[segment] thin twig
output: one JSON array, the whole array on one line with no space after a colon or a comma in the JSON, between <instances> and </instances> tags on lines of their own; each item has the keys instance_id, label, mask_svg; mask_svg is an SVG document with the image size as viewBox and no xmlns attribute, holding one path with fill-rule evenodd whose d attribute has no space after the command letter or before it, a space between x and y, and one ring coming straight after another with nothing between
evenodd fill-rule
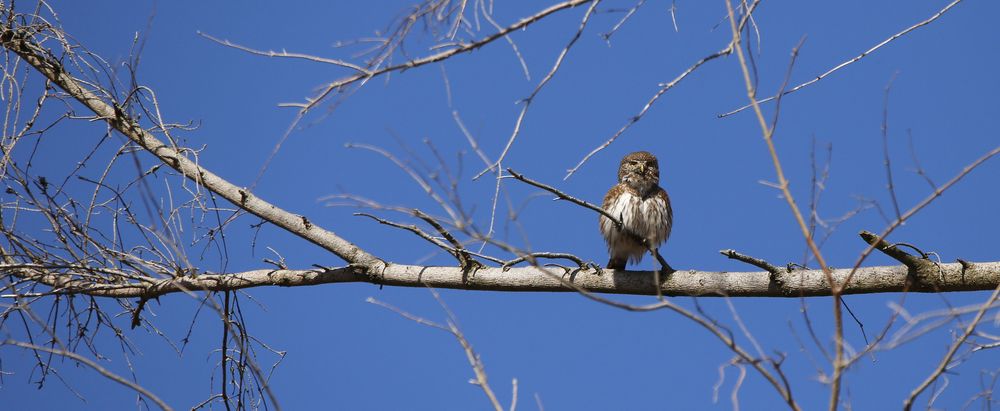
<instances>
[{"instance_id":1,"label":"thin twig","mask_svg":"<svg viewBox=\"0 0 1000 411\"><path fill-rule=\"evenodd\" d=\"M883 156L887 179L887 186L892 202L897 220L901 214L893 181L891 164L889 152L888 137L888 129L889 97L892 84L899 73L897 70L890 78L884 89L883 108L881 130L881 134L883 146Z\"/></svg>"},{"instance_id":2,"label":"thin twig","mask_svg":"<svg viewBox=\"0 0 1000 411\"><path fill-rule=\"evenodd\" d=\"M660 85L660 89L651 97L637 114L629 118L626 123L622 126L607 140L592 150L586 155L573 167L567 170L564 180L568 179L576 172L592 157L609 146L628 130L633 125L643 118L652 107L655 102L668 91L674 87L704 64L717 58L731 54L733 50L734 43L730 41L727 46L716 52L702 58L682 72L670 82ZM748 8L748 12L740 22L741 29L746 22L748 17L761 1L759 0L754 0Z\"/></svg>"},{"instance_id":3,"label":"thin twig","mask_svg":"<svg viewBox=\"0 0 1000 411\"><path fill-rule=\"evenodd\" d=\"M773 374L763 367L762 362L749 354L736 342L728 332L723 330L712 321L689 311L669 300L663 300L647 305L633 305L605 298L579 287L575 284L564 279L556 274L548 273L552 277L559 280L567 287L571 288L584 297L597 302L628 311L637 312L646 312L667 309L673 311L703 327L717 338L743 361L752 367L765 378L792 409L797 411L802 410L793 398L790 390L776 378Z\"/></svg>"},{"instance_id":4,"label":"thin twig","mask_svg":"<svg viewBox=\"0 0 1000 411\"><path fill-rule=\"evenodd\" d=\"M904 411L909 411L912 407L914 400L943 374L948 369L952 359L958 350L964 343L982 320L986 312L990 308L1000 295L1000 287L998 287L980 308L971 322L966 327L961 336L954 341L935 369L932 372L920 385L914 389L904 401L903 406Z\"/></svg>"},{"instance_id":5,"label":"thin twig","mask_svg":"<svg viewBox=\"0 0 1000 411\"><path fill-rule=\"evenodd\" d=\"M152 401L163 410L172 410L172 408L156 395L139 385L106 369L95 362L74 352L41 346L14 340L5 340L0 345L11 345L33 350L45 352L69 358L77 362L84 364L105 377L113 381L130 388Z\"/></svg>"},{"instance_id":6,"label":"thin twig","mask_svg":"<svg viewBox=\"0 0 1000 411\"><path fill-rule=\"evenodd\" d=\"M474 350L471 344L465 337L458 325L453 312L444 303L437 292L433 288L427 287L448 317L447 326L409 313L389 304L379 301L371 297L367 298L367 302L383 307L419 324L428 326L448 332L453 335L462 347L469 363L476 377L474 384L479 386L487 397L495 411L504 411L504 407L502 407L489 385L485 368L479 356Z\"/></svg>"},{"instance_id":7,"label":"thin twig","mask_svg":"<svg viewBox=\"0 0 1000 411\"><path fill-rule=\"evenodd\" d=\"M831 398L831 411L836 408L837 398L839 394L839 381L840 361L843 355L842 342L842 324L839 297L839 288L834 282L832 274L821 253L813 240L808 226L803 218L791 192L777 153L773 139L774 126L769 126L760 107L756 102L756 89L751 78L750 71L741 44L741 36L732 5L729 0L725 0L732 36L733 48L736 52L744 81L747 95L752 104L776 173L779 187L801 231L804 238L826 276L833 292L834 300L834 313L836 348L836 353L834 359L834 380ZM801 42L793 49L786 78L789 77ZM779 89L778 96L783 94Z\"/></svg>"},{"instance_id":8,"label":"thin twig","mask_svg":"<svg viewBox=\"0 0 1000 411\"><path fill-rule=\"evenodd\" d=\"M522 29L550 15L559 11L572 8L594 0L569 0L551 6L532 15L521 19L517 22L495 33L475 42L460 44L453 48L420 58L409 60L399 64L391 65L371 71L367 74L357 74L336 80L326 85L323 90L314 96L307 99L306 103L294 104L303 112L310 110L323 101L333 92L344 87L360 81L366 81L375 77L397 71L401 71L444 60L456 55L472 51L507 35L512 32Z\"/></svg>"},{"instance_id":9,"label":"thin twig","mask_svg":"<svg viewBox=\"0 0 1000 411\"><path fill-rule=\"evenodd\" d=\"M537 258L558 259L565 259L577 264L581 268L586 268L589 264L578 257L572 254L567 253L547 252L532 252L504 262L501 266L501 268L508 268L521 262L528 261L532 263L532 265L537 265L535 261Z\"/></svg>"},{"instance_id":10,"label":"thin twig","mask_svg":"<svg viewBox=\"0 0 1000 411\"><path fill-rule=\"evenodd\" d=\"M255 49L231 42L228 40L222 40L201 31L196 31L196 34L218 44L246 52L252 54L267 57L298 59L334 65L354 70L363 75L371 75L370 71L362 67L352 63L341 60L321 57L302 53L292 53L284 51L277 52L271 50L265 51Z\"/></svg>"},{"instance_id":11,"label":"thin twig","mask_svg":"<svg viewBox=\"0 0 1000 411\"><path fill-rule=\"evenodd\" d=\"M858 55L848 60L843 62L810 80L783 92L781 96L792 93L817 82L837 71L860 60L884 46L918 28L928 24L936 20L953 7L963 0L954 0L927 19L917 23L893 35ZM747 104L737 109L718 115L720 118L732 115L752 107L754 104ZM759 100L754 100L755 105L775 100L776 96L772 96Z\"/></svg>"},{"instance_id":12,"label":"thin twig","mask_svg":"<svg viewBox=\"0 0 1000 411\"><path fill-rule=\"evenodd\" d=\"M884 239L907 220L941 196L946 191L960 181L967 175L987 161L1000 153L1000 146L997 146L969 164L964 167L959 173L936 189L923 200L903 213L901 217L895 220L885 229L876 236ZM871 244L861 254L852 267L851 273L841 287L846 287L857 272L861 265L876 248L876 244Z\"/></svg>"},{"instance_id":13,"label":"thin twig","mask_svg":"<svg viewBox=\"0 0 1000 411\"><path fill-rule=\"evenodd\" d=\"M639 8L643 6L646 0L639 0L636 4L631 7L626 13L609 31L605 33L601 33L600 35L605 41L609 47L611 46L610 39L632 16Z\"/></svg>"},{"instance_id":14,"label":"thin twig","mask_svg":"<svg viewBox=\"0 0 1000 411\"><path fill-rule=\"evenodd\" d=\"M371 151L381 155L390 161L403 171L410 176L412 180L418 184L425 194L431 197L455 222L462 221L459 215L451 206L447 201L440 196L426 180L426 179L410 167L397 158L391 153L386 150L379 147L367 144L353 143L346 143L344 147L351 148L358 148Z\"/></svg>"},{"instance_id":15,"label":"thin twig","mask_svg":"<svg viewBox=\"0 0 1000 411\"><path fill-rule=\"evenodd\" d=\"M598 206L569 195L551 186L531 179L526 177L522 174L516 172L512 169L508 167L507 171L514 178L528 184L550 192L556 195L558 199L565 200L597 212L605 217L610 219L620 231L624 225L620 218L611 214L602 208Z\"/></svg>"},{"instance_id":16,"label":"thin twig","mask_svg":"<svg viewBox=\"0 0 1000 411\"><path fill-rule=\"evenodd\" d=\"M436 238L425 232L415 225L408 225L387 220L381 218L367 213L355 213L352 215L371 218L381 224L410 231L415 234L433 244L443 249L453 256L460 259L461 253L456 249L444 243Z\"/></svg>"},{"instance_id":17,"label":"thin twig","mask_svg":"<svg viewBox=\"0 0 1000 411\"><path fill-rule=\"evenodd\" d=\"M496 186L491 207L490 222L487 237L492 237L496 213L496 209L500 193L500 188L503 177L501 170L502 163L520 132L524 119L531 104L542 89L555 75L561 66L565 57L584 31L600 0L594 0L584 15L577 30L568 43L561 51L552 67L545 77L540 81L530 95L521 101L522 107L517 119L513 130L505 146L495 162L473 177L474 181L490 171L496 171Z\"/></svg>"}]
</instances>

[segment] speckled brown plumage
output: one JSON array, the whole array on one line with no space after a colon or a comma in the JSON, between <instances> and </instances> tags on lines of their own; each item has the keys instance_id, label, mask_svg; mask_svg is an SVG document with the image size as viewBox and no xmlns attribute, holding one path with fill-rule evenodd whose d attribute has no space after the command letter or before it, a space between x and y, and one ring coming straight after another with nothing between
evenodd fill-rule
<instances>
[{"instance_id":1,"label":"speckled brown plumage","mask_svg":"<svg viewBox=\"0 0 1000 411\"><path fill-rule=\"evenodd\" d=\"M635 263L640 261L649 248L657 249L669 237L672 225L672 210L669 197L664 189L659 186L659 169L658 160L650 152L640 151L626 155L621 161L618 173L618 183L607 192L602 205L603 209L622 220L626 233L619 230L611 220L602 215L600 219L600 229L607 244L610 256L607 268L614 269L624 269L628 261Z\"/></svg>"}]
</instances>

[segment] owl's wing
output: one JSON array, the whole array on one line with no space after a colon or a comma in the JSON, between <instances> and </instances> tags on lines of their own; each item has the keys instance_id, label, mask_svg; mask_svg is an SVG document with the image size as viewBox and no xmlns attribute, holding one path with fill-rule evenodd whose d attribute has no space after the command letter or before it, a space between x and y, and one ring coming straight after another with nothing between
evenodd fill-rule
<instances>
[{"instance_id":1,"label":"owl's wing","mask_svg":"<svg viewBox=\"0 0 1000 411\"><path fill-rule=\"evenodd\" d=\"M655 197L661 199L665 203L666 211L663 215L666 229L666 233L665 238L669 236L672 226L673 215L672 208L669 197L666 191L661 187L657 187L657 191L654 195Z\"/></svg>"},{"instance_id":2,"label":"owl's wing","mask_svg":"<svg viewBox=\"0 0 1000 411\"><path fill-rule=\"evenodd\" d=\"M615 184L606 194L603 199L602 208L606 210L611 207L614 201L617 197L621 195L624 190L623 186L620 184Z\"/></svg>"},{"instance_id":3,"label":"owl's wing","mask_svg":"<svg viewBox=\"0 0 1000 411\"><path fill-rule=\"evenodd\" d=\"M601 208L606 211L610 211L614 206L615 200L621 195L624 190L623 186L621 184L617 184L610 189L606 194L603 200L602 206ZM606 238L612 231L611 227L613 226L608 218L602 214L599 217L599 227Z\"/></svg>"}]
</instances>

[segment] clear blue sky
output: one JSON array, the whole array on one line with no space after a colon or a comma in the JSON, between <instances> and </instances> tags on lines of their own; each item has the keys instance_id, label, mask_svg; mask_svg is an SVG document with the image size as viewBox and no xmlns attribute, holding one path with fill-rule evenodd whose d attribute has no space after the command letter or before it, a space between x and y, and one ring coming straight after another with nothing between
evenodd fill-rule
<instances>
[{"instance_id":1,"label":"clear blue sky","mask_svg":"<svg viewBox=\"0 0 1000 411\"><path fill-rule=\"evenodd\" d=\"M599 37L617 22L622 12L596 14L554 79L537 97L505 165L596 203L613 183L619 158L628 151L649 150L660 158L663 185L673 197L675 228L664 252L674 268L708 270L750 270L746 265L724 259L717 250L731 248L781 264L802 261L805 246L784 201L760 180L776 180L759 129L749 111L720 120L716 115L747 103L735 55L710 62L664 96L642 121L565 182L564 173L635 114L658 88L702 57L723 48L729 38L723 2L678 1L675 33L667 1L649 0L611 40L610 46ZM334 42L371 36L404 10L408 2L109 2L55 1L53 5L68 33L113 64L127 57L136 31L147 38L138 73L139 81L156 91L164 117L173 122L196 121L198 130L178 133L192 147L205 146L200 163L238 185L248 185L295 115L278 103L302 101L320 85L350 73L335 66L250 55L198 37L198 31L258 49L294 51L347 60L356 49L333 49ZM860 198L876 201L889 213L880 130L884 87L895 76L889 103L889 143L900 206L908 209L931 191L915 172L907 136L928 175L939 185L999 142L995 120L1000 117L996 18L999 3L968 0L939 19L784 101L776 141L796 199L808 205L812 140L833 146L831 172L818 213L830 219L857 208ZM727 409L737 371L728 369L716 403L712 388L732 354L699 326L670 312L626 313L568 293L510 293L441 291L485 364L492 386L504 404L509 403L511 378L519 379L521 410L535 409L535 393L549 410L612 409ZM445 317L426 290L344 284L312 287L251 289L240 300L252 334L286 355L273 374L272 385L284 409L461 410L488 408L459 345L448 334L413 323L364 301L369 295L435 321ZM288 139L255 190L258 195L334 231L380 257L404 263L454 264L424 241L318 201L321 196L346 191L387 203L441 212L396 166L371 152L345 148L350 141L374 144L406 157L394 134L428 162L435 161L420 141L430 138L449 161L465 150L461 195L480 225L488 222L493 180L470 180L482 167L452 119L439 66L431 65L373 80L327 115L326 107L307 117ZM948 2L802 2L764 1L755 15L760 34L758 62L761 94L773 93L781 83L792 47L807 36L791 80L803 82L941 9ZM515 103L530 94L576 29L586 8L561 12L513 36L531 71L527 81L512 50L503 40L446 62L454 107L492 159L502 150L521 107ZM142 328L126 331L139 350L125 358L114 337L98 338L108 368L128 376L127 360L133 364L138 381L177 408L186 410L218 391L217 351L222 329L217 317L203 312L194 319L198 302L186 296L168 296L149 304L147 314L174 343L193 330L181 356L161 337ZM943 260L997 261L1000 257L1000 160L984 165L894 234L895 238L938 253ZM134 409L134 393L68 361L56 361L62 379L87 399L84 403L54 377L37 391L29 353L5 348L0 359L3 374L0 402L4 409ZM795 396L806 410L825 407L829 397L812 361L822 358L811 342L803 352L793 335L808 341L798 299L742 298L731 301L766 353L782 352ZM844 399L860 410L893 409L937 365L954 328L946 327L900 348L859 363L847 374ZM603 263L606 255L593 212L543 198L530 201L519 217L532 249L569 252ZM228 271L262 268L275 248L292 268L342 264L335 256L266 225L251 252L254 219L243 217L228 231ZM61 126L45 136L35 165L59 180L103 134L105 128L81 122ZM956 410L981 389L982 372L1000 372L1000 351L986 349L955 370L935 406ZM864 246L855 233L886 226L878 212L870 208L840 226L822 250L834 267L851 266ZM884 325L901 294L847 297L871 336ZM908 296L904 305L910 314L984 301L988 292ZM741 410L780 409L780 398L752 371L740 391ZM832 336L830 298L805 299L820 337L828 346ZM496 2L495 19L504 26L545 6ZM734 325L724 299L704 298L701 307L730 326ZM190 253L208 271L222 268L215 251L197 244ZM505 185L516 205L536 191L509 180ZM864 345L857 327L848 320L845 335L856 349ZM406 51L414 57L427 54L426 42L417 41ZM607 1L600 9L632 7L632 1ZM260 350L259 363L269 367L277 358ZM892 264L887 258L874 254L866 264ZM629 303L647 303L650 297L616 297ZM982 331L1000 335L996 322L989 320ZM114 301L101 300L110 313L123 311ZM511 226L508 239L523 245L522 236ZM675 298L679 304L693 309L692 298ZM116 319L127 330L128 314Z\"/></svg>"}]
</instances>

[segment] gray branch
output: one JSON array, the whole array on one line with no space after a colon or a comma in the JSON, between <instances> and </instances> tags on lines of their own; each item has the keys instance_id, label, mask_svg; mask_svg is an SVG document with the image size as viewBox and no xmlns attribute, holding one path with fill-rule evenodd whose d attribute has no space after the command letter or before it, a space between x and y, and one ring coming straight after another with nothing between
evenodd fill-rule
<instances>
[{"instance_id":1,"label":"gray branch","mask_svg":"<svg viewBox=\"0 0 1000 411\"><path fill-rule=\"evenodd\" d=\"M364 282L387 286L424 287L493 291L517 291L574 292L569 283L591 292L621 294L657 295L653 271L625 271L539 267L522 267L505 269L498 267L481 268L466 276L459 266L426 266L387 264L381 273L368 274L366 269L354 266L308 270L259 270L227 274L201 274L145 283L115 284L98 284L84 280L50 282L57 278L69 278L66 273L54 274L38 269L18 268L21 277L52 285L55 294L84 294L103 297L122 298L138 297L151 298L165 294L188 291L221 291L266 286L310 286L322 284ZM938 292L992 290L1000 286L1000 262L967 262L925 266L914 272L905 265L860 267L843 294L901 292ZM807 296L830 296L831 291L822 270L796 270L782 275L785 281L784 290L772 280L772 274L766 271L746 272L728 272L681 270L669 275L660 288L660 293L669 296L790 297ZM844 281L852 269L834 269L834 281ZM11 269L0 264L0 271Z\"/></svg>"},{"instance_id":2,"label":"gray branch","mask_svg":"<svg viewBox=\"0 0 1000 411\"><path fill-rule=\"evenodd\" d=\"M158 158L162 162L196 183L203 186L241 208L263 219L329 251L348 262L377 268L382 263L379 259L339 236L312 223L305 217L284 210L254 195L248 190L237 186L202 167L187 157L182 149L166 144L144 129L115 103L109 103L87 88L65 70L59 60L33 39L30 31L23 28L15 28L0 25L0 42L2 46L16 53L45 77L93 112L111 127Z\"/></svg>"}]
</instances>

